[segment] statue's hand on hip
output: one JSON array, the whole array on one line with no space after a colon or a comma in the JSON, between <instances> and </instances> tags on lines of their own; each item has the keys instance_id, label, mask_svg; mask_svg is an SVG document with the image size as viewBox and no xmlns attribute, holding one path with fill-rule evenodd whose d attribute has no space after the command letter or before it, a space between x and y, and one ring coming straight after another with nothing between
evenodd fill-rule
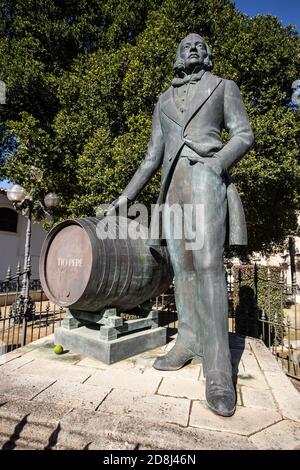
<instances>
[{"instance_id":1,"label":"statue's hand on hip","mask_svg":"<svg viewBox=\"0 0 300 470\"><path fill-rule=\"evenodd\" d=\"M213 158L207 158L205 161L205 165L209 166L213 172L214 171L218 176L222 177L224 170L224 169L216 157L211 157Z\"/></svg>"}]
</instances>

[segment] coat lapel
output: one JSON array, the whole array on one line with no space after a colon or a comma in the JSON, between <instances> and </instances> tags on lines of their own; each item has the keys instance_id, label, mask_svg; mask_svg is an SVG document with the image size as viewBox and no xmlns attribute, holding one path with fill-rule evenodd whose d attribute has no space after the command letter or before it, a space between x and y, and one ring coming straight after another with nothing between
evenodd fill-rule
<instances>
[{"instance_id":1,"label":"coat lapel","mask_svg":"<svg viewBox=\"0 0 300 470\"><path fill-rule=\"evenodd\" d=\"M177 109L174 98L174 88L170 87L163 97L161 107L161 111L173 121L177 124L181 126L182 124L182 119Z\"/></svg>"},{"instance_id":2,"label":"coat lapel","mask_svg":"<svg viewBox=\"0 0 300 470\"><path fill-rule=\"evenodd\" d=\"M183 129L184 129L196 113L204 104L213 93L218 86L219 86L222 81L222 79L216 76L215 76L208 72L206 72L203 76L201 80L195 85L197 87L194 93L192 102L188 106L183 125Z\"/></svg>"}]
</instances>

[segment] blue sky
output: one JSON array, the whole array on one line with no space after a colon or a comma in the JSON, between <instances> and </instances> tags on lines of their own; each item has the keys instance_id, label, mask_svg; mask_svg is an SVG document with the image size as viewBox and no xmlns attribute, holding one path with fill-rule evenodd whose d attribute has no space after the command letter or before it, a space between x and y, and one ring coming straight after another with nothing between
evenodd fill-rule
<instances>
[{"instance_id":1,"label":"blue sky","mask_svg":"<svg viewBox=\"0 0 300 470\"><path fill-rule=\"evenodd\" d=\"M285 27L289 24L295 25L299 33L300 30L300 4L299 0L233 0L237 8L244 13L250 16L254 16L258 14L271 14L278 17Z\"/></svg>"}]
</instances>

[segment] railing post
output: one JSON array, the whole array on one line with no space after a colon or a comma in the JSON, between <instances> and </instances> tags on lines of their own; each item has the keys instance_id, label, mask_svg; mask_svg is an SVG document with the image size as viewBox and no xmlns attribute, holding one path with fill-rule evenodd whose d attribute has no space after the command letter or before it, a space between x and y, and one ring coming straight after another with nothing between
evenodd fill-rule
<instances>
[{"instance_id":1,"label":"railing post","mask_svg":"<svg viewBox=\"0 0 300 470\"><path fill-rule=\"evenodd\" d=\"M290 373L290 353L291 349L290 336L291 322L289 316L287 316L287 322L288 338L288 373Z\"/></svg>"},{"instance_id":2,"label":"railing post","mask_svg":"<svg viewBox=\"0 0 300 470\"><path fill-rule=\"evenodd\" d=\"M232 294L232 264L230 264L229 269L229 290L231 296Z\"/></svg>"},{"instance_id":3,"label":"railing post","mask_svg":"<svg viewBox=\"0 0 300 470\"><path fill-rule=\"evenodd\" d=\"M296 253L295 242L295 238L293 237L289 237L289 245L290 263L291 281L292 291L292 295L294 307L294 317L295 337L296 342L297 340L297 309L296 296L297 292L296 277L296 262L295 257Z\"/></svg>"},{"instance_id":4,"label":"railing post","mask_svg":"<svg viewBox=\"0 0 300 470\"><path fill-rule=\"evenodd\" d=\"M241 268L239 268L238 275L239 290L241 288L242 280L242 272Z\"/></svg>"},{"instance_id":5,"label":"railing post","mask_svg":"<svg viewBox=\"0 0 300 470\"><path fill-rule=\"evenodd\" d=\"M7 272L5 280L5 294L4 309L4 313L2 331L2 343L4 343L5 330L7 314L8 294L9 288L9 284L11 280L11 267L9 266L7 270ZM7 347L8 346L8 342L6 342Z\"/></svg>"},{"instance_id":6,"label":"railing post","mask_svg":"<svg viewBox=\"0 0 300 470\"><path fill-rule=\"evenodd\" d=\"M258 269L257 264L255 261L254 268L254 279L255 295L255 304L257 307L258 301Z\"/></svg>"},{"instance_id":7,"label":"railing post","mask_svg":"<svg viewBox=\"0 0 300 470\"><path fill-rule=\"evenodd\" d=\"M268 266L267 271L267 293L268 307L268 311L269 321L271 318L271 306L270 289L270 282L271 280L270 269Z\"/></svg>"},{"instance_id":8,"label":"railing post","mask_svg":"<svg viewBox=\"0 0 300 470\"><path fill-rule=\"evenodd\" d=\"M8 267L5 280L8 284L9 283L11 279L11 266L8 266Z\"/></svg>"},{"instance_id":9,"label":"railing post","mask_svg":"<svg viewBox=\"0 0 300 470\"><path fill-rule=\"evenodd\" d=\"M280 288L280 306L281 312L280 310L281 316L282 322L284 317L283 314L284 314L283 309L284 308L283 305L284 287L284 274L282 268L280 271L280 278L279 282Z\"/></svg>"},{"instance_id":10,"label":"railing post","mask_svg":"<svg viewBox=\"0 0 300 470\"><path fill-rule=\"evenodd\" d=\"M23 302L22 321L22 334L21 345L22 347L26 345L27 323L27 319L31 304L29 297L29 287L31 272L31 260L30 256L31 236L31 227L32 209L31 204L28 205L27 222L26 237L24 259L24 272L23 276L22 285L21 298Z\"/></svg>"},{"instance_id":11,"label":"railing post","mask_svg":"<svg viewBox=\"0 0 300 470\"><path fill-rule=\"evenodd\" d=\"M289 237L289 247L290 263L291 281L292 286L293 284L293 280L296 276L296 267L295 256L296 252L295 245L295 241L294 237Z\"/></svg>"},{"instance_id":12,"label":"railing post","mask_svg":"<svg viewBox=\"0 0 300 470\"><path fill-rule=\"evenodd\" d=\"M262 337L264 344L266 344L265 331L265 317L266 319L264 309L262 309L261 322L262 320Z\"/></svg>"},{"instance_id":13,"label":"railing post","mask_svg":"<svg viewBox=\"0 0 300 470\"><path fill-rule=\"evenodd\" d=\"M277 324L277 310L275 310L274 313L273 321L274 331L274 340L273 351L275 351L276 360L278 360L277 355Z\"/></svg>"}]
</instances>

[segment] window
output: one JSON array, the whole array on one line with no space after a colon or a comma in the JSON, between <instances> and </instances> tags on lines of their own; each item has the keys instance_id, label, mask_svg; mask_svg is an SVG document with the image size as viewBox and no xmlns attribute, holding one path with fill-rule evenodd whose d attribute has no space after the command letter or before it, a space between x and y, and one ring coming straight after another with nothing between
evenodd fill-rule
<instances>
[{"instance_id":1,"label":"window","mask_svg":"<svg viewBox=\"0 0 300 470\"><path fill-rule=\"evenodd\" d=\"M3 231L15 233L17 232L17 228L18 216L17 212L12 209L8 208L2 208L4 207L0 208L0 231Z\"/></svg>"}]
</instances>

